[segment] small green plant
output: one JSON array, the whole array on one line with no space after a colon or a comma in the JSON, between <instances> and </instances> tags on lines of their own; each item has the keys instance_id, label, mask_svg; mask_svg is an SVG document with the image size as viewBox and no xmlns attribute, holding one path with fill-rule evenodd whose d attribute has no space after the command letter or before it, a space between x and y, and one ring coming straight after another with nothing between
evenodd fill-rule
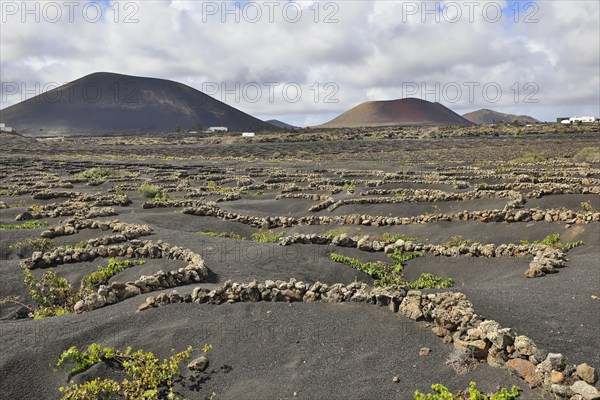
<instances>
[{"instance_id":1,"label":"small green plant","mask_svg":"<svg viewBox=\"0 0 600 400\"><path fill-rule=\"evenodd\" d=\"M151 201L152 202L164 202L169 201L170 198L168 194L166 193L157 193Z\"/></svg>"},{"instance_id":2,"label":"small green plant","mask_svg":"<svg viewBox=\"0 0 600 400\"><path fill-rule=\"evenodd\" d=\"M213 348L214 347L210 344L204 344L202 348L203 352L206 353L212 350Z\"/></svg>"},{"instance_id":3,"label":"small green plant","mask_svg":"<svg viewBox=\"0 0 600 400\"><path fill-rule=\"evenodd\" d=\"M420 277L416 280L407 285L412 289L441 289L448 288L452 287L454 283L453 279L449 278L445 279L440 277L437 277L430 273L422 273Z\"/></svg>"},{"instance_id":4,"label":"small green plant","mask_svg":"<svg viewBox=\"0 0 600 400\"><path fill-rule=\"evenodd\" d=\"M513 400L520 396L521 389L514 385L510 390L503 388L498 392L487 394L483 394L476 388L476 384L470 381L469 388L459 393L454 394L447 389L444 385L438 384L434 384L430 387L434 394L424 394L417 390L414 394L414 400L458 400L462 399L469 400Z\"/></svg>"},{"instance_id":5,"label":"small green plant","mask_svg":"<svg viewBox=\"0 0 600 400\"><path fill-rule=\"evenodd\" d=\"M423 256L423 252L402 252L396 248L392 254L388 254L388 258L397 266L398 265L405 266L406 262L419 257Z\"/></svg>"},{"instance_id":6,"label":"small green plant","mask_svg":"<svg viewBox=\"0 0 600 400\"><path fill-rule=\"evenodd\" d=\"M470 246L475 243L475 241L467 239L466 239L461 235L453 235L455 236L451 236L450 240L445 243L446 246L451 247Z\"/></svg>"},{"instance_id":7,"label":"small green plant","mask_svg":"<svg viewBox=\"0 0 600 400\"><path fill-rule=\"evenodd\" d=\"M222 232L218 233L209 231L198 231L200 232L195 232L196 234L201 235L213 237L223 238L227 238L237 240L245 240L246 238L232 231L228 232Z\"/></svg>"},{"instance_id":8,"label":"small green plant","mask_svg":"<svg viewBox=\"0 0 600 400\"><path fill-rule=\"evenodd\" d=\"M570 242L567 243L562 247L566 250L570 250L577 247L584 245L585 245L585 242L581 240L576 240L578 241Z\"/></svg>"},{"instance_id":9,"label":"small green plant","mask_svg":"<svg viewBox=\"0 0 600 400\"><path fill-rule=\"evenodd\" d=\"M533 153L528 153L524 155L524 156L513 159L508 162L515 164L518 163L537 163L546 161L547 159L544 155Z\"/></svg>"},{"instance_id":10,"label":"small green plant","mask_svg":"<svg viewBox=\"0 0 600 400\"><path fill-rule=\"evenodd\" d=\"M399 200L404 201L407 197L407 196L406 192L402 191L398 191L394 194L394 198L398 199Z\"/></svg>"},{"instance_id":11,"label":"small green plant","mask_svg":"<svg viewBox=\"0 0 600 400\"><path fill-rule=\"evenodd\" d=\"M581 246L585 244L582 240L578 240L573 242L571 242L564 244L560 243L560 234L556 233L554 234L550 234L540 241L536 240L532 243L526 240L521 240L520 244L525 246L533 244L539 244L543 245L557 249L564 249L569 250L576 247Z\"/></svg>"},{"instance_id":12,"label":"small green plant","mask_svg":"<svg viewBox=\"0 0 600 400\"><path fill-rule=\"evenodd\" d=\"M311 153L307 152L309 151L302 150L300 150L296 152L296 157L299 158L305 158L310 157Z\"/></svg>"},{"instance_id":13,"label":"small green plant","mask_svg":"<svg viewBox=\"0 0 600 400\"><path fill-rule=\"evenodd\" d=\"M219 194L240 194L241 192L239 189L235 188L228 187L222 186L217 185L215 181L207 181L205 185L207 189L211 192Z\"/></svg>"},{"instance_id":14,"label":"small green plant","mask_svg":"<svg viewBox=\"0 0 600 400\"><path fill-rule=\"evenodd\" d=\"M44 206L39 204L34 204L29 207L29 209L34 215L37 214L42 214L44 211Z\"/></svg>"},{"instance_id":15,"label":"small green plant","mask_svg":"<svg viewBox=\"0 0 600 400\"><path fill-rule=\"evenodd\" d=\"M128 268L138 265L144 264L145 260L122 260L115 258L110 258L106 267L98 266L96 271L93 272L83 278L81 284L82 288L86 286L89 287L108 282L107 281L112 277Z\"/></svg>"},{"instance_id":16,"label":"small green plant","mask_svg":"<svg viewBox=\"0 0 600 400\"><path fill-rule=\"evenodd\" d=\"M256 242L263 243L276 243L279 239L285 235L284 231L279 232L277 234L271 230L265 230L261 229L260 231L252 234L252 240Z\"/></svg>"},{"instance_id":17,"label":"small green plant","mask_svg":"<svg viewBox=\"0 0 600 400\"><path fill-rule=\"evenodd\" d=\"M355 188L355 183L353 180L349 182L342 185L342 189L345 190L354 190Z\"/></svg>"},{"instance_id":18,"label":"small green plant","mask_svg":"<svg viewBox=\"0 0 600 400\"><path fill-rule=\"evenodd\" d=\"M103 347L96 343L91 343L86 350L80 351L74 346L64 351L59 358L55 365L56 370L67 364L76 364L70 371L70 377L88 369L94 365L104 362L110 366L116 364L128 376L120 382L107 378L96 378L80 384L71 383L67 386L59 388L64 400L71 399L106 399L117 397L132 400L142 399L146 400L173 399L177 398L174 392L174 383L181 376L180 364L190 359L193 348L190 346L185 350L161 361L152 353L140 350L133 352L130 346L123 351L109 347Z\"/></svg>"},{"instance_id":19,"label":"small green plant","mask_svg":"<svg viewBox=\"0 0 600 400\"><path fill-rule=\"evenodd\" d=\"M76 175L76 179L82 180L93 181L100 181L105 180L109 178L113 178L125 176L129 176L131 173L125 173L113 170L106 168L98 167L94 167L83 171Z\"/></svg>"},{"instance_id":20,"label":"small green plant","mask_svg":"<svg viewBox=\"0 0 600 400\"><path fill-rule=\"evenodd\" d=\"M73 249L81 250L85 249L88 245L88 241L87 240L83 240L72 246L75 248Z\"/></svg>"},{"instance_id":21,"label":"small green plant","mask_svg":"<svg viewBox=\"0 0 600 400\"><path fill-rule=\"evenodd\" d=\"M375 238L376 241L391 243L395 243L399 240L408 241L414 241L418 240L417 238L409 237L406 235L402 233L394 234L393 235L387 232L386 232L381 235Z\"/></svg>"},{"instance_id":22,"label":"small green plant","mask_svg":"<svg viewBox=\"0 0 600 400\"><path fill-rule=\"evenodd\" d=\"M0 224L0 229L10 230L17 229L34 229L46 227L50 224L46 221L41 222L36 220L30 220L32 221L27 221L21 224Z\"/></svg>"},{"instance_id":23,"label":"small green plant","mask_svg":"<svg viewBox=\"0 0 600 400\"><path fill-rule=\"evenodd\" d=\"M580 206L583 211L588 212L593 212L594 210L590 202L588 201L584 202L581 202Z\"/></svg>"},{"instance_id":24,"label":"small green plant","mask_svg":"<svg viewBox=\"0 0 600 400\"><path fill-rule=\"evenodd\" d=\"M402 266L394 268L387 264L382 262L370 262L362 263L358 260L354 258L335 253L331 253L329 257L332 261L345 264L352 268L363 272L369 275L375 279L375 285L378 286L403 285L407 283L406 282L401 274L402 270Z\"/></svg>"},{"instance_id":25,"label":"small green plant","mask_svg":"<svg viewBox=\"0 0 600 400\"><path fill-rule=\"evenodd\" d=\"M563 246L559 243L560 241L560 234L556 233L557 234L551 234L547 236L540 242L539 241L540 244L555 248L560 248Z\"/></svg>"},{"instance_id":26,"label":"small green plant","mask_svg":"<svg viewBox=\"0 0 600 400\"><path fill-rule=\"evenodd\" d=\"M114 258L110 258L106 267L98 266L97 270L86 276L82 279L79 289L75 290L71 284L64 278L57 275L53 269L49 269L44 273L39 281L36 279L30 269L24 269L24 282L32 299L37 305L32 308L34 319L67 314L72 312L76 303L92 293L101 284L105 283L113 276L132 266L143 264L144 260L121 260Z\"/></svg>"},{"instance_id":27,"label":"small green plant","mask_svg":"<svg viewBox=\"0 0 600 400\"><path fill-rule=\"evenodd\" d=\"M393 266L383 262L371 262L361 263L359 260L336 253L331 253L329 257L333 261L345 264L357 270L359 270L369 275L375 279L375 285L383 287L394 285L398 285L407 286L412 289L423 289L427 288L434 289L447 288L453 286L453 280L449 278L445 279L428 274L423 273L419 279L411 283L405 279L402 273L407 262L415 258L423 256L422 252L409 252L405 253L396 249L393 254L388 254L388 258L393 262Z\"/></svg>"},{"instance_id":28,"label":"small green plant","mask_svg":"<svg viewBox=\"0 0 600 400\"><path fill-rule=\"evenodd\" d=\"M139 191L142 196L148 198L152 199L156 197L159 193L159 187L157 186L145 183L140 186Z\"/></svg>"},{"instance_id":29,"label":"small green plant","mask_svg":"<svg viewBox=\"0 0 600 400\"><path fill-rule=\"evenodd\" d=\"M329 230L325 232L323 236L329 238L335 237L336 236L340 236L346 233L342 230Z\"/></svg>"},{"instance_id":30,"label":"small green plant","mask_svg":"<svg viewBox=\"0 0 600 400\"><path fill-rule=\"evenodd\" d=\"M11 191L7 189L0 189L0 196L16 196L17 194L17 192Z\"/></svg>"},{"instance_id":31,"label":"small green plant","mask_svg":"<svg viewBox=\"0 0 600 400\"><path fill-rule=\"evenodd\" d=\"M13 245L9 245L9 250L13 251L29 246L31 246L38 251L44 252L51 251L56 249L56 244L52 240L44 238L34 239L28 238Z\"/></svg>"},{"instance_id":32,"label":"small green plant","mask_svg":"<svg viewBox=\"0 0 600 400\"><path fill-rule=\"evenodd\" d=\"M42 318L55 315L68 314L78 299L76 293L66 279L58 276L54 270L50 269L45 272L39 281L32 275L31 269L24 269L24 285L28 288L29 294L32 299L37 305L34 310L34 319Z\"/></svg>"}]
</instances>

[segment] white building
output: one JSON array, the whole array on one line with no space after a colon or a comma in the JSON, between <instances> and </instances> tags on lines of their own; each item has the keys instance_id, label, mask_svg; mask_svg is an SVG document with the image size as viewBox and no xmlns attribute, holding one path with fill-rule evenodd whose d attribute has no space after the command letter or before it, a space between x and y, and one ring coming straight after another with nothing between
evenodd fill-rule
<instances>
[{"instance_id":1,"label":"white building","mask_svg":"<svg viewBox=\"0 0 600 400\"><path fill-rule=\"evenodd\" d=\"M226 127L209 127L207 131L207 132L211 133L220 132L228 132L228 128Z\"/></svg>"},{"instance_id":2,"label":"white building","mask_svg":"<svg viewBox=\"0 0 600 400\"><path fill-rule=\"evenodd\" d=\"M596 119L595 117L588 116L585 116L581 117L573 117L569 119L574 123L581 121L581 123L593 123L597 120Z\"/></svg>"},{"instance_id":3,"label":"white building","mask_svg":"<svg viewBox=\"0 0 600 400\"><path fill-rule=\"evenodd\" d=\"M13 132L13 131L12 127L7 127L6 128L5 123L0 123L0 132Z\"/></svg>"},{"instance_id":4,"label":"white building","mask_svg":"<svg viewBox=\"0 0 600 400\"><path fill-rule=\"evenodd\" d=\"M255 137L255 133L253 132L243 132L242 135L242 137Z\"/></svg>"},{"instance_id":5,"label":"white building","mask_svg":"<svg viewBox=\"0 0 600 400\"><path fill-rule=\"evenodd\" d=\"M598 120L594 117L588 116L585 116L581 117L571 117L568 119L562 120L561 123L567 125L580 123L591 124L596 122Z\"/></svg>"}]
</instances>

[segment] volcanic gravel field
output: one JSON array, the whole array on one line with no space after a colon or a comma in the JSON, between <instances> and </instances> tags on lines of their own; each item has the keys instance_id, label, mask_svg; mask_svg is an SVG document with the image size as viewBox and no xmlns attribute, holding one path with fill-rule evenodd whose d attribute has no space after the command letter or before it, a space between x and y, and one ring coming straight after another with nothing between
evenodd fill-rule
<instances>
[{"instance_id":1,"label":"volcanic gravel field","mask_svg":"<svg viewBox=\"0 0 600 400\"><path fill-rule=\"evenodd\" d=\"M40 141L16 136L2 136L0 155L0 290L1 302L0 393L3 399L59 399L69 379L68 370L51 368L63 351L72 346L83 348L91 344L151 351L162 359L193 345L192 359L200 355L205 343L212 345L209 368L195 373L182 365L182 379L174 384L180 396L192 399L412 399L415 391L427 392L435 382L460 392L473 380L484 393L519 385L522 399L553 398L551 393L587 379L574 369L581 364L600 370L600 164L579 159L582 149L600 146L598 129L585 132L411 139L333 140L329 134L311 141L288 138L245 140L224 136L198 140L170 135L145 137L72 138ZM50 268L78 289L81 281L111 258L145 260L94 286L94 295L68 307L69 314L33 319L37 305L23 281L24 268L29 268L38 281ZM400 276L404 283L364 297L341 294L337 300L310 288L317 282L357 293L376 289L378 277L331 259L332 252L364 262L390 263L394 250L423 253L406 262ZM536 343L522 348L515 342L495 350L493 340L473 331L482 320L493 320L512 331L511 342L521 335ZM472 308L468 319L451 326L435 313L427 314L427 299L441 299L458 291L467 297L450 305L456 314ZM72 378L79 383L97 376L122 378L123 372L101 363ZM416 288L409 286L425 273L454 282L449 288ZM564 379L538 372L547 352L563 354L566 364L550 367ZM421 296L422 316L412 315L408 297ZM171 280L158 286L138 282L166 273ZM144 197L138 189L144 184L156 187L158 198ZM447 361L466 351L464 371ZM262 294L250 301L235 292L236 283L243 284L239 290ZM8 230L8 226L38 221L40 228ZM484 356L473 353L477 340L486 346ZM552 246L534 242L559 234ZM58 249L36 249L41 239ZM585 390L600 388L595 379L589 379ZM272 242L256 242L258 235L273 236ZM588 398L571 391L566 398Z\"/></svg>"}]
</instances>

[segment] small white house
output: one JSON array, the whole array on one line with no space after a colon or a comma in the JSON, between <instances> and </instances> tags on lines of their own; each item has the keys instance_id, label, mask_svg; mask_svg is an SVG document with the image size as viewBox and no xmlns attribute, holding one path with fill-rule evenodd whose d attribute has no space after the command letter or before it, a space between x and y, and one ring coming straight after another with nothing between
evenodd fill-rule
<instances>
[{"instance_id":1,"label":"small white house","mask_svg":"<svg viewBox=\"0 0 600 400\"><path fill-rule=\"evenodd\" d=\"M226 127L209 127L207 131L207 132L211 133L220 132L228 132L228 128Z\"/></svg>"},{"instance_id":2,"label":"small white house","mask_svg":"<svg viewBox=\"0 0 600 400\"><path fill-rule=\"evenodd\" d=\"M11 132L13 131L12 127L7 127L6 128L5 123L0 123L0 132Z\"/></svg>"},{"instance_id":3,"label":"small white house","mask_svg":"<svg viewBox=\"0 0 600 400\"><path fill-rule=\"evenodd\" d=\"M596 122L597 118L589 116L584 116L582 117L570 117L569 119L565 119L561 121L561 124L568 125L582 123L588 124L592 124Z\"/></svg>"},{"instance_id":4,"label":"small white house","mask_svg":"<svg viewBox=\"0 0 600 400\"><path fill-rule=\"evenodd\" d=\"M571 123L579 123L577 122L586 123L593 123L597 120L596 119L595 117L588 116L585 116L581 117L573 117L569 119L573 122Z\"/></svg>"},{"instance_id":5,"label":"small white house","mask_svg":"<svg viewBox=\"0 0 600 400\"><path fill-rule=\"evenodd\" d=\"M253 132L243 132L242 135L242 137L255 137L255 133Z\"/></svg>"}]
</instances>

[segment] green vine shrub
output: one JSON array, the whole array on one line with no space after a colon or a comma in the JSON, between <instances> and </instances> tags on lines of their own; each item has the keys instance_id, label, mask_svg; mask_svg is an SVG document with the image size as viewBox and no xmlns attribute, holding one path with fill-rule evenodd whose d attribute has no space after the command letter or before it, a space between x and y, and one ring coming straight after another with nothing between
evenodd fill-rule
<instances>
[{"instance_id":1,"label":"green vine shrub","mask_svg":"<svg viewBox=\"0 0 600 400\"><path fill-rule=\"evenodd\" d=\"M54 269L48 269L38 281L29 268L24 270L24 283L28 290L31 298L36 305L31 309L34 319L67 314L73 312L75 304L80 300L91 294L97 289L99 285L106 283L111 278L124 270L133 266L143 264L144 260L121 260L114 258L108 260L107 267L98 266L97 270L84 277L81 282L80 286L77 290L64 278L57 275Z\"/></svg>"},{"instance_id":2,"label":"green vine shrub","mask_svg":"<svg viewBox=\"0 0 600 400\"><path fill-rule=\"evenodd\" d=\"M395 285L407 286L412 289L417 289L436 288L434 289L447 288L453 286L453 280L449 278L445 279L426 273L421 274L420 278L413 282L407 281L402 273L407 262L415 258L423 256L422 252L409 252L405 253L396 249L393 254L388 254L388 258L393 262L393 266L383 262L370 262L362 263L358 260L354 258L335 253L330 253L330 260L347 265L354 269L361 271L369 275L375 279L375 285L385 287Z\"/></svg>"},{"instance_id":3,"label":"green vine shrub","mask_svg":"<svg viewBox=\"0 0 600 400\"><path fill-rule=\"evenodd\" d=\"M193 349L190 345L186 350L175 354L166 359L160 360L152 353L140 350L133 352L130 346L124 351L109 347L103 347L96 343L91 343L86 350L80 351L74 346L64 351L54 366L58 369L68 364L75 364L69 373L70 377L87 370L94 365L105 362L111 365L117 364L123 371L127 377L120 382L110 378L97 378L78 384L71 381L67 386L59 388L64 400L89 400L117 398L137 400L178 399L174 391L174 383L181 375L180 364L189 360Z\"/></svg>"},{"instance_id":4,"label":"green vine shrub","mask_svg":"<svg viewBox=\"0 0 600 400\"><path fill-rule=\"evenodd\" d=\"M285 232L283 231L276 234L271 230L265 230L261 229L260 231L252 234L252 240L256 242L263 243L276 243L279 239L285 235Z\"/></svg>"},{"instance_id":5,"label":"green vine shrub","mask_svg":"<svg viewBox=\"0 0 600 400\"><path fill-rule=\"evenodd\" d=\"M47 221L42 222L35 220L31 220L33 221L27 221L23 223L19 224L0 224L0 229L6 230L21 229L35 229L39 228L46 227L49 225Z\"/></svg>"},{"instance_id":6,"label":"green vine shrub","mask_svg":"<svg viewBox=\"0 0 600 400\"><path fill-rule=\"evenodd\" d=\"M145 183L140 186L139 191L140 193L143 197L152 199L156 198L159 193L159 187L157 186Z\"/></svg>"},{"instance_id":7,"label":"green vine shrub","mask_svg":"<svg viewBox=\"0 0 600 400\"><path fill-rule=\"evenodd\" d=\"M514 386L509 390L504 388L497 392L488 394L483 394L476 388L476 384L470 381L469 388L458 393L452 393L444 386L440 384L433 384L431 387L433 394L423 394L417 390L414 394L414 400L513 400L520 396L521 388Z\"/></svg>"},{"instance_id":8,"label":"green vine shrub","mask_svg":"<svg viewBox=\"0 0 600 400\"><path fill-rule=\"evenodd\" d=\"M53 240L42 238L34 239L28 238L9 246L8 249L12 251L17 250L31 246L38 251L45 252L54 250L57 247Z\"/></svg>"},{"instance_id":9,"label":"green vine shrub","mask_svg":"<svg viewBox=\"0 0 600 400\"><path fill-rule=\"evenodd\" d=\"M537 240L532 243L526 240L521 240L520 244L523 245L535 244L539 244L547 246L553 248L561 250L569 250L574 248L586 244L582 240L578 240L573 242L569 242L564 244L560 242L560 236L559 232L554 234L550 234L543 239L541 241Z\"/></svg>"}]
</instances>

